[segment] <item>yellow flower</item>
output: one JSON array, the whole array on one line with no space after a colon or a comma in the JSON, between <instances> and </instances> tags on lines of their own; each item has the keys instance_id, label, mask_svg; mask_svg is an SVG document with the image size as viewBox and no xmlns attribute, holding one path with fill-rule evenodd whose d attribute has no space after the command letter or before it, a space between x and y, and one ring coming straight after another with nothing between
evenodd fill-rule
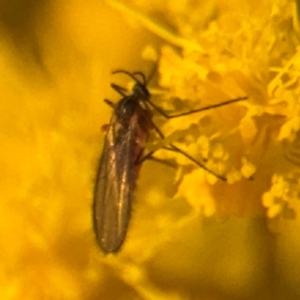
<instances>
[{"instance_id":1,"label":"yellow flower","mask_svg":"<svg viewBox=\"0 0 300 300\"><path fill-rule=\"evenodd\" d=\"M0 7L2 40L0 53L1 67L1 180L1 277L0 294L3 299L262 299L299 299L299 201L300 129L299 106L300 87L299 23L297 2L285 0L247 1L210 1L107 1L106 5L96 0L88 1L73 0L33 3L27 7L21 0ZM153 110L153 120L167 138L161 140L154 131L146 146L146 151L157 150L154 156L166 163L147 161L142 166L135 192L130 224L124 246L118 254L105 256L97 247L92 227L91 207L94 182L104 137L101 127L109 122L113 110L102 101L109 98L114 103L121 99L109 86L111 82L131 88L125 77L110 74L113 69L140 70L149 76L155 65L158 72L148 85L154 103L169 114L183 112L241 97L248 97L243 101L168 120ZM161 149L173 144L187 154ZM274 250L273 236L268 230L279 232Z\"/></svg>"}]
</instances>

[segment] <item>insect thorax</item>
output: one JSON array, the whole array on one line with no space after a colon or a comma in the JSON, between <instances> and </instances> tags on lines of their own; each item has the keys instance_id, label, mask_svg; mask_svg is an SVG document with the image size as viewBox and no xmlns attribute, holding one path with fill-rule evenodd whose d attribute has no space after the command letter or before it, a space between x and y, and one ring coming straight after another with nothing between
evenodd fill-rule
<instances>
[{"instance_id":1,"label":"insect thorax","mask_svg":"<svg viewBox=\"0 0 300 300\"><path fill-rule=\"evenodd\" d=\"M134 96L140 99L141 100L146 100L150 98L150 94L145 84L139 82L135 84L133 88L133 92L132 96Z\"/></svg>"},{"instance_id":2,"label":"insect thorax","mask_svg":"<svg viewBox=\"0 0 300 300\"><path fill-rule=\"evenodd\" d=\"M128 118L133 114L137 107L138 105L139 107L138 99L136 99L136 97L131 96L127 96L120 100L121 101L117 104L116 113L117 117L122 119L124 118Z\"/></svg>"}]
</instances>

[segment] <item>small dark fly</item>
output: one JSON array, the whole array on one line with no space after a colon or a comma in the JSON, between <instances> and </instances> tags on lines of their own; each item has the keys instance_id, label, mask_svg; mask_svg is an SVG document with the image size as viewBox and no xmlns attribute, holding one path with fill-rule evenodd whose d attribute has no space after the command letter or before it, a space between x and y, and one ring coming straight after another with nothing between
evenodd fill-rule
<instances>
[{"instance_id":1,"label":"small dark fly","mask_svg":"<svg viewBox=\"0 0 300 300\"><path fill-rule=\"evenodd\" d=\"M131 73L124 70L117 70L112 74L123 73L130 77L135 81L135 85L129 94L125 88L111 83L111 87L123 97L116 104L106 99L104 101L113 108L113 113L109 124L105 126L106 133L104 142L103 151L101 156L94 190L93 209L93 222L97 241L101 248L106 253L115 253L119 251L125 239L130 218L134 190L142 162L152 157L154 151L148 153L144 156L144 146L150 135L151 131L155 131L161 139L164 139L164 135L152 121L152 111L155 110L163 116L168 119L187 115L247 99L247 97L238 98L207 107L194 110L187 112L169 115L151 101L145 76L142 72L135 72ZM201 163L196 160L176 146L171 144L163 149L180 153L207 171L213 174L222 180L226 180L226 178L215 174Z\"/></svg>"}]
</instances>

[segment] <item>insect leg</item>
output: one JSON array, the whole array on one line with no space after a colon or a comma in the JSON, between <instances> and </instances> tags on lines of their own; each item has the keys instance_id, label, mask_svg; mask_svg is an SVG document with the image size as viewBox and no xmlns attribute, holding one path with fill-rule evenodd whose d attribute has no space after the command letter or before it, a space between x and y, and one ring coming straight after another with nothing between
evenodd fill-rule
<instances>
[{"instance_id":1,"label":"insect leg","mask_svg":"<svg viewBox=\"0 0 300 300\"><path fill-rule=\"evenodd\" d=\"M136 161L136 164L142 164L145 160L150 159L151 159L154 157L152 156L157 150L155 151L151 151L141 158L142 154L142 152L141 152Z\"/></svg>"},{"instance_id":2,"label":"insect leg","mask_svg":"<svg viewBox=\"0 0 300 300\"><path fill-rule=\"evenodd\" d=\"M125 97L126 95L127 89L125 89L125 88L113 83L112 82L111 86L114 90L122 96Z\"/></svg>"},{"instance_id":3,"label":"insect leg","mask_svg":"<svg viewBox=\"0 0 300 300\"><path fill-rule=\"evenodd\" d=\"M211 174L220 179L224 181L228 181L227 180L226 178L222 176L217 174L211 170L207 168L204 164L200 163L199 161L195 159L187 153L179 148L175 146L172 144L170 144L170 147L163 147L163 149L170 151L171 151L182 154L184 156L206 171Z\"/></svg>"},{"instance_id":4,"label":"insect leg","mask_svg":"<svg viewBox=\"0 0 300 300\"><path fill-rule=\"evenodd\" d=\"M221 103L215 104L201 108L181 113L170 115L168 114L162 109L149 100L147 100L148 105L149 104L164 117L168 119L184 116L200 112L223 106L233 103L241 101L248 99L248 97L240 97L238 98L229 100Z\"/></svg>"},{"instance_id":5,"label":"insect leg","mask_svg":"<svg viewBox=\"0 0 300 300\"><path fill-rule=\"evenodd\" d=\"M146 87L147 83L151 80L155 73L157 69L157 65L155 65L149 76L148 80L146 80L146 77L144 73L140 71L132 72L132 73L122 69L113 71L112 74L122 73L127 75L132 78L135 82L142 84ZM139 80L136 76L136 75L140 76L142 79L142 81Z\"/></svg>"},{"instance_id":6,"label":"insect leg","mask_svg":"<svg viewBox=\"0 0 300 300\"><path fill-rule=\"evenodd\" d=\"M211 174L224 181L228 180L224 177L215 173L206 167L206 166L195 159L187 153L176 146L170 143L168 147L163 147L161 148L170 151L179 153L184 156L197 165L205 170ZM154 130L155 130L162 140L166 138L165 137L164 135L161 131L155 124L152 120L152 119L147 116L147 114L145 114L145 118L147 118ZM147 159L151 158L154 153L160 149L153 151L151 151L147 154L141 159L139 160L139 164ZM147 110L148 109L150 108L146 105L145 104ZM140 158L141 155L138 157Z\"/></svg>"},{"instance_id":7,"label":"insect leg","mask_svg":"<svg viewBox=\"0 0 300 300\"><path fill-rule=\"evenodd\" d=\"M125 74L130 77L137 83L139 83L145 85L146 81L145 75L141 72L136 72L132 73L125 70L119 69L121 70L116 70L111 73L114 74L121 73ZM143 79L144 82L142 82L135 77L135 75L140 75Z\"/></svg>"},{"instance_id":8,"label":"insect leg","mask_svg":"<svg viewBox=\"0 0 300 300\"><path fill-rule=\"evenodd\" d=\"M147 82L146 79L145 74L143 72L137 71L138 72L133 72L132 74L134 77L135 79L137 74L138 75L142 78L142 82L145 86ZM137 80L136 80L136 81L140 82Z\"/></svg>"},{"instance_id":9,"label":"insect leg","mask_svg":"<svg viewBox=\"0 0 300 300\"><path fill-rule=\"evenodd\" d=\"M179 153L187 158L198 166L200 167L209 173L215 176L221 180L226 181L228 180L226 178L222 176L217 174L209 169L203 164L194 158L184 151L177 147L172 144L170 144L169 147L162 147L162 149L174 152ZM174 167L173 165L166 162L165 161L158 158L153 157L153 154L159 150L160 150L159 148L158 150L152 151L151 151L145 155L145 156L140 159L137 160L136 164L140 164L144 162L145 160L152 159L171 166Z\"/></svg>"},{"instance_id":10,"label":"insect leg","mask_svg":"<svg viewBox=\"0 0 300 300\"><path fill-rule=\"evenodd\" d=\"M178 165L168 161L153 156L153 154L159 150L160 150L159 148L158 150L152 151L151 151L141 158L138 158L136 162L137 165L144 163L147 160L152 160L168 166L174 168L176 168Z\"/></svg>"},{"instance_id":11,"label":"insect leg","mask_svg":"<svg viewBox=\"0 0 300 300\"><path fill-rule=\"evenodd\" d=\"M108 105L114 109L115 109L116 106L115 103L114 103L111 101L107 99L104 99L104 102Z\"/></svg>"}]
</instances>

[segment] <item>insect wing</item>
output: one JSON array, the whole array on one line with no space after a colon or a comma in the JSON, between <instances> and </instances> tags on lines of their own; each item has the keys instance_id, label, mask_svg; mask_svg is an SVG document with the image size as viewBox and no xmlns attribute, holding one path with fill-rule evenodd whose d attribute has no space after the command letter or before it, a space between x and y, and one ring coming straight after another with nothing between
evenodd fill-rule
<instances>
[{"instance_id":1,"label":"insect wing","mask_svg":"<svg viewBox=\"0 0 300 300\"><path fill-rule=\"evenodd\" d=\"M122 244L125 238L130 216L133 191L135 184L135 158L133 154L135 145L135 133L137 129L137 125L136 118L131 117L129 127L125 130L121 128L113 115L113 117L106 134L103 150L101 158L94 191L93 215L94 227L97 240L103 251L109 253L118 251Z\"/></svg>"}]
</instances>

